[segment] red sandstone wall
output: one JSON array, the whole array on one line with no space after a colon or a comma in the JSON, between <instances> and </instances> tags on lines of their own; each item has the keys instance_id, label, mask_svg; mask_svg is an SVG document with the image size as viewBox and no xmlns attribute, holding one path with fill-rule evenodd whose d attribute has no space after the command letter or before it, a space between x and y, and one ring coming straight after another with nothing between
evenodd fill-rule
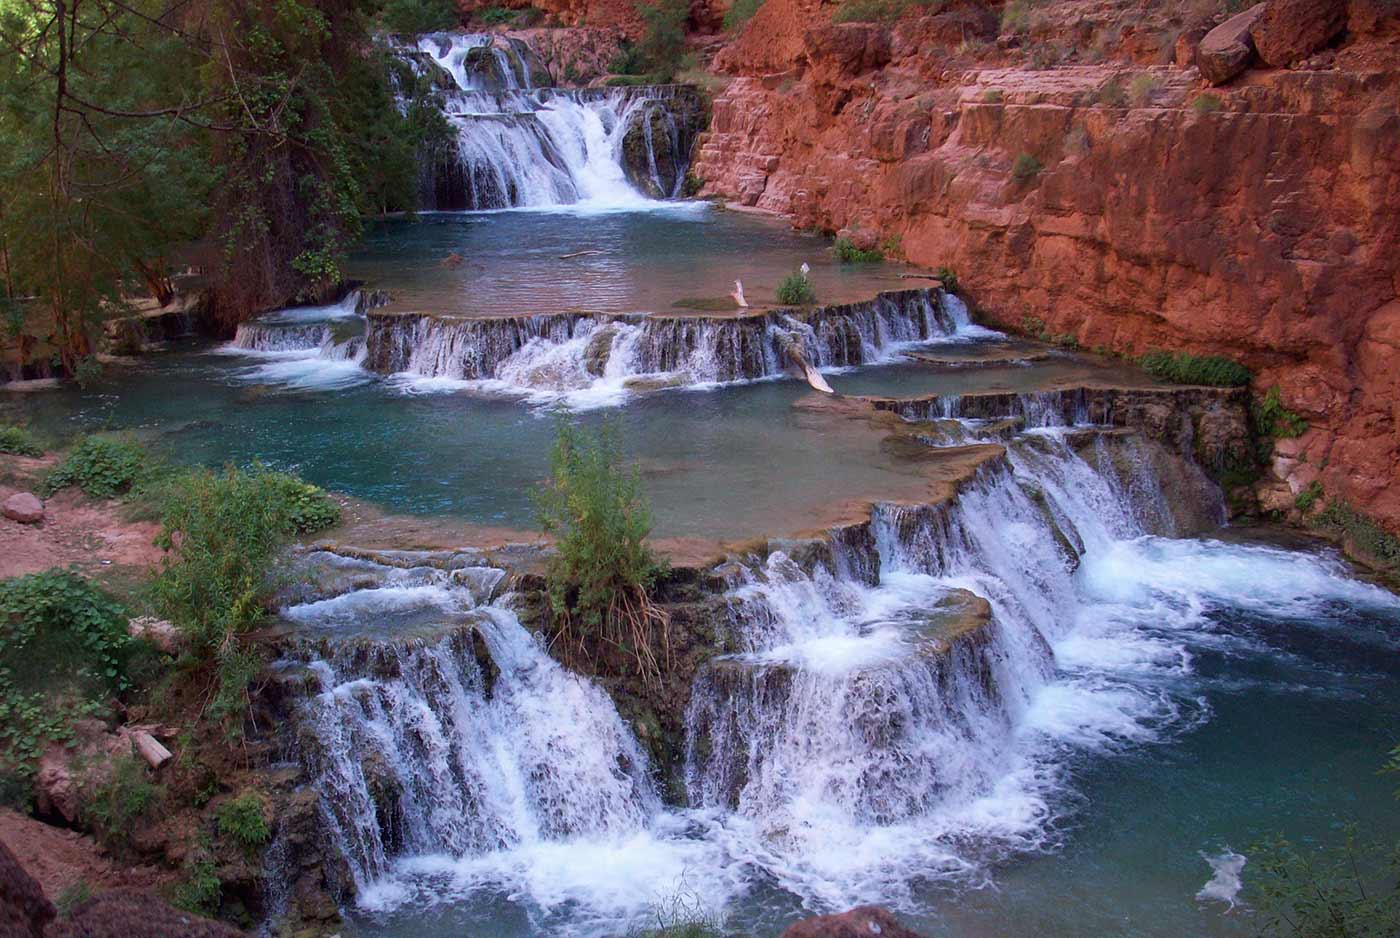
<instances>
[{"instance_id":1,"label":"red sandstone wall","mask_svg":"<svg viewBox=\"0 0 1400 938\"><path fill-rule=\"evenodd\" d=\"M1113 30L1126 49L1120 62L1039 70L988 67L1017 57L984 41L980 62L967 61L968 10L891 27L866 24L826 25L824 9L811 0L769 0L744 33L715 62L737 76L719 98L695 167L708 192L791 215L794 224L833 230L854 225L900 237L910 261L953 267L988 321L1018 329L1029 316L1085 345L1134 354L1160 347L1230 355L1254 368L1261 388L1279 384L1286 404L1309 418L1313 428L1278 466L1296 492L1320 474L1325 486L1400 531L1400 73L1392 66L1399 43L1341 48L1314 69L1251 71L1223 89L1206 89L1193 68L1135 66L1147 43ZM1110 80L1129 91L1142 73L1155 85L1122 108L1099 103ZM1025 152L1045 167L1030 180L1013 178L1013 161ZM1219 100L1219 110L1199 110L1190 103L1207 90Z\"/></svg>"}]
</instances>

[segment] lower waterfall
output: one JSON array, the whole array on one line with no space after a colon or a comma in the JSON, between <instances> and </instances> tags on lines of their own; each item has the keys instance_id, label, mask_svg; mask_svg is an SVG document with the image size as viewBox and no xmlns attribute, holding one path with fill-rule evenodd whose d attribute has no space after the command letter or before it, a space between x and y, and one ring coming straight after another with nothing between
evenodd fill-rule
<instances>
[{"instance_id":1,"label":"lower waterfall","mask_svg":"<svg viewBox=\"0 0 1400 938\"><path fill-rule=\"evenodd\" d=\"M1246 649L1259 640L1221 626L1222 609L1307 617L1338 603L1400 615L1396 597L1351 579L1333 558L1263 546L1161 536L1177 529L1159 479L1150 478L1158 461L1131 455L1154 445L1131 434L1080 427L1026 432L946 504L875 506L869 522L834 533L825 543L792 542L724 569L731 654L713 658L697 675L686 720L685 806L662 805L644 753L602 689L560 668L514 616L511 597L481 589L482 569L383 571L342 594L289 607L284 618L325 629L376 628L399 637L344 639L302 659L314 677L300 728L303 755L354 883L361 914L383 916L459 903L510 904L539 932L602 936L648 920L649 909L681 891L716 913L757 892L823 911L871 901L916 910L929 883L989 884L1007 858L1058 848L1074 801L1074 765L1174 739L1211 718L1191 666L1196 645ZM418 633L424 621L456 623L448 632Z\"/></svg>"}]
</instances>

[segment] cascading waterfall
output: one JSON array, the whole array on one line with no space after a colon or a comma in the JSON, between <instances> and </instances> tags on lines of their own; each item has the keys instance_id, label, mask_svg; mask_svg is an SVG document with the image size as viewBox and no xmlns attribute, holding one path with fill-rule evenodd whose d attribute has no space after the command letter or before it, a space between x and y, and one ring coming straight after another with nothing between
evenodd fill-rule
<instances>
[{"instance_id":1,"label":"cascading waterfall","mask_svg":"<svg viewBox=\"0 0 1400 938\"><path fill-rule=\"evenodd\" d=\"M615 397L631 383L698 385L760 379L784 374L794 359L788 350L797 349L806 361L820 368L850 367L886 360L912 344L982 335L969 321L966 307L956 297L934 289L882 293L869 302L730 318L557 315L456 320L414 315L378 315L370 320L371 368L378 371L452 382L489 382L489 387L529 394L573 394L578 399Z\"/></svg>"},{"instance_id":2,"label":"cascading waterfall","mask_svg":"<svg viewBox=\"0 0 1400 938\"><path fill-rule=\"evenodd\" d=\"M302 627L331 633L353 627L386 629L404 638L339 640L304 656L315 690L305 703L303 756L315 780L329 828L334 833L362 900L405 858L439 855L451 859L569 840L624 835L642 828L658 807L644 756L603 691L553 662L509 609L510 597L489 601L501 571L482 568L392 570L362 561L354 572L361 586L366 575L377 583L290 607L282 615Z\"/></svg>"},{"instance_id":3,"label":"cascading waterfall","mask_svg":"<svg viewBox=\"0 0 1400 938\"><path fill-rule=\"evenodd\" d=\"M698 109L689 92L667 87L651 88L561 89L552 87L549 74L526 43L489 34L435 34L421 37L415 50L399 50L418 69L435 68L450 76L455 88L444 93L445 112L458 132L453 153L424 170L423 206L439 210L474 210L582 204L599 207L636 206L651 199L676 197L683 183Z\"/></svg>"}]
</instances>

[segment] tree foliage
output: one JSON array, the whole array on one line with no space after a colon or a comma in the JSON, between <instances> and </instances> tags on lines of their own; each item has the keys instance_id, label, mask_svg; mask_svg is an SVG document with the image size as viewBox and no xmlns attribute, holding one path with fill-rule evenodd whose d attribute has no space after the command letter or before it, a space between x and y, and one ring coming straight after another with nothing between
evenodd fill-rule
<instances>
[{"instance_id":1,"label":"tree foliage","mask_svg":"<svg viewBox=\"0 0 1400 938\"><path fill-rule=\"evenodd\" d=\"M176 267L198 262L210 282L213 315L228 326L272 305L325 296L341 277L341 264L368 213L414 209L417 192L415 149L447 131L436 96L428 89L394 86L382 47L371 38L380 18L442 17L427 0L289 0L5 0L0 13L0 210L0 303L7 340L19 362L53 361L69 375L93 352L98 328L105 319L129 313L132 299L150 295L163 305L171 298ZM406 92L405 107L396 106L395 91Z\"/></svg>"}]
</instances>

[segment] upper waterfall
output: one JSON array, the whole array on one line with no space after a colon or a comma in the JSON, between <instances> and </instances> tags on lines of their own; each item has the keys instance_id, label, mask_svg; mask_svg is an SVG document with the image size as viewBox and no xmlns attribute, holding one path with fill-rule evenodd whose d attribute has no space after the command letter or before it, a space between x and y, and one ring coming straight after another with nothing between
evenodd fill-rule
<instances>
[{"instance_id":1,"label":"upper waterfall","mask_svg":"<svg viewBox=\"0 0 1400 938\"><path fill-rule=\"evenodd\" d=\"M444 87L444 110L457 132L455 153L423 169L422 205L435 210L470 210L577 205L599 208L634 207L681 194L699 105L683 89L638 87L591 89L560 89L529 45L520 39L490 34L436 33L420 37L415 50L400 49L417 70L437 70L436 84Z\"/></svg>"}]
</instances>

